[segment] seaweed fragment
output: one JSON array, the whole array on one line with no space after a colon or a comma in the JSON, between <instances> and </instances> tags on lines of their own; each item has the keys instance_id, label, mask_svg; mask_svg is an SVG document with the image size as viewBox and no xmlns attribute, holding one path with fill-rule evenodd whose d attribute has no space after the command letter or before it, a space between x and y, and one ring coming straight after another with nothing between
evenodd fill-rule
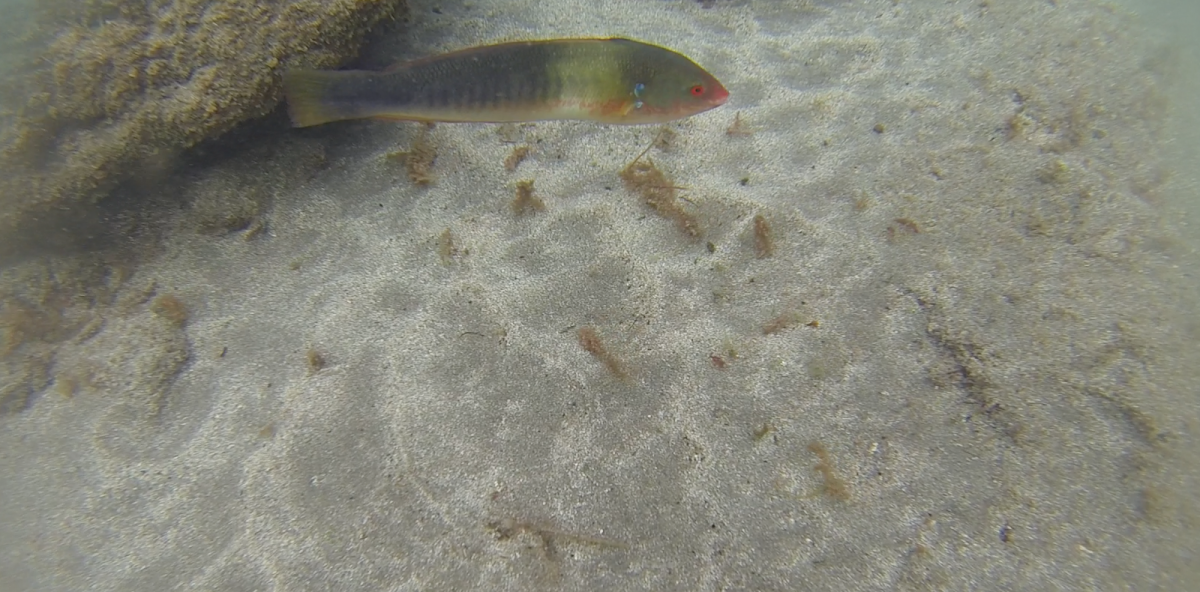
<instances>
[{"instance_id":1,"label":"seaweed fragment","mask_svg":"<svg viewBox=\"0 0 1200 592\"><path fill-rule=\"evenodd\" d=\"M766 323L763 327L762 331L764 335L771 335L776 334L793 327L801 323L801 318L799 314L793 311L788 311L778 315Z\"/></svg>"},{"instance_id":2,"label":"seaweed fragment","mask_svg":"<svg viewBox=\"0 0 1200 592\"><path fill-rule=\"evenodd\" d=\"M306 364L310 374L314 374L324 369L327 365L327 359L320 351L314 348L309 348L305 354Z\"/></svg>"},{"instance_id":3,"label":"seaweed fragment","mask_svg":"<svg viewBox=\"0 0 1200 592\"><path fill-rule=\"evenodd\" d=\"M615 376L623 382L628 382L629 376L624 365L617 357L606 348L594 328L590 327L581 327L577 332L578 339L581 347L603 364Z\"/></svg>"},{"instance_id":4,"label":"seaweed fragment","mask_svg":"<svg viewBox=\"0 0 1200 592\"><path fill-rule=\"evenodd\" d=\"M668 127L664 125L659 131L654 140L652 146L660 151L667 152L671 151L674 147L678 137L677 133Z\"/></svg>"},{"instance_id":5,"label":"seaweed fragment","mask_svg":"<svg viewBox=\"0 0 1200 592\"><path fill-rule=\"evenodd\" d=\"M861 193L853 199L853 205L854 212L864 212L870 208L873 204L873 199L865 193Z\"/></svg>"},{"instance_id":6,"label":"seaweed fragment","mask_svg":"<svg viewBox=\"0 0 1200 592\"><path fill-rule=\"evenodd\" d=\"M819 442L813 441L808 445L807 449L818 457L818 462L813 468L822 476L823 482L822 493L838 501L848 501L850 497L849 486L836 473L832 458L825 446Z\"/></svg>"},{"instance_id":7,"label":"seaweed fragment","mask_svg":"<svg viewBox=\"0 0 1200 592\"><path fill-rule=\"evenodd\" d=\"M437 157L437 152L436 148L429 139L430 133L434 126L432 123L426 123L420 130L407 151L401 150L390 152L385 155L388 160L403 161L410 181L417 185L422 186L431 184L436 178L432 171L433 165Z\"/></svg>"},{"instance_id":8,"label":"seaweed fragment","mask_svg":"<svg viewBox=\"0 0 1200 592\"><path fill-rule=\"evenodd\" d=\"M747 137L752 135L753 131L741 116L741 112L739 111L735 113L735 118L726 131L726 135L732 137Z\"/></svg>"},{"instance_id":9,"label":"seaweed fragment","mask_svg":"<svg viewBox=\"0 0 1200 592\"><path fill-rule=\"evenodd\" d=\"M563 543L596 547L602 549L629 549L629 545L620 541L586 535L572 533L511 518L488 521L484 526L494 533L498 541L506 541L518 538L522 535L531 535L537 538L544 559L553 562L557 562L559 557L558 548Z\"/></svg>"},{"instance_id":10,"label":"seaweed fragment","mask_svg":"<svg viewBox=\"0 0 1200 592\"><path fill-rule=\"evenodd\" d=\"M757 427L752 431L752 435L755 442L759 442L763 440L768 436L772 436L774 438L773 434L776 430L775 426L774 426L768 422L764 422L761 426Z\"/></svg>"},{"instance_id":11,"label":"seaweed fragment","mask_svg":"<svg viewBox=\"0 0 1200 592\"><path fill-rule=\"evenodd\" d=\"M254 240L261 236L266 229L266 224L258 217L251 221L249 226L241 234L243 240L249 242Z\"/></svg>"},{"instance_id":12,"label":"seaweed fragment","mask_svg":"<svg viewBox=\"0 0 1200 592\"><path fill-rule=\"evenodd\" d=\"M902 217L894 219L894 225L887 226L887 238L888 242L894 242L897 238L897 230L903 230L911 234L920 234L922 231L919 225L911 219Z\"/></svg>"},{"instance_id":13,"label":"seaweed fragment","mask_svg":"<svg viewBox=\"0 0 1200 592\"><path fill-rule=\"evenodd\" d=\"M1035 122L1027 115L1023 112L1023 108L1007 118L1005 123L1006 135L1006 139L1011 140L1018 140L1024 138L1028 130L1034 126Z\"/></svg>"},{"instance_id":14,"label":"seaweed fragment","mask_svg":"<svg viewBox=\"0 0 1200 592\"><path fill-rule=\"evenodd\" d=\"M764 216L758 214L753 218L754 228L754 244L756 257L760 259L770 257L774 252L774 243L770 226Z\"/></svg>"},{"instance_id":15,"label":"seaweed fragment","mask_svg":"<svg viewBox=\"0 0 1200 592\"><path fill-rule=\"evenodd\" d=\"M1060 159L1054 159L1038 169L1036 177L1038 181L1044 184L1062 184L1067 182L1070 177L1070 168Z\"/></svg>"},{"instance_id":16,"label":"seaweed fragment","mask_svg":"<svg viewBox=\"0 0 1200 592\"><path fill-rule=\"evenodd\" d=\"M189 312L185 304L177 297L172 294L164 294L155 298L151 304L151 310L158 316L170 322L174 325L180 327L185 325L189 317Z\"/></svg>"},{"instance_id":17,"label":"seaweed fragment","mask_svg":"<svg viewBox=\"0 0 1200 592\"><path fill-rule=\"evenodd\" d=\"M450 228L446 228L439 236L437 240L437 249L439 257L443 265L452 265L461 252L455 242L453 234Z\"/></svg>"},{"instance_id":18,"label":"seaweed fragment","mask_svg":"<svg viewBox=\"0 0 1200 592\"><path fill-rule=\"evenodd\" d=\"M644 202L662 216L675 222L679 228L693 238L700 238L702 231L699 222L695 216L685 210L680 204L676 191L680 188L648 158L642 159L653 143L621 170L620 177L627 188L641 196Z\"/></svg>"},{"instance_id":19,"label":"seaweed fragment","mask_svg":"<svg viewBox=\"0 0 1200 592\"><path fill-rule=\"evenodd\" d=\"M516 183L516 194L511 204L512 210L518 215L543 211L545 210L545 205L543 201L534 195L534 180L523 180Z\"/></svg>"},{"instance_id":20,"label":"seaweed fragment","mask_svg":"<svg viewBox=\"0 0 1200 592\"><path fill-rule=\"evenodd\" d=\"M505 169L511 172L516 170L519 165L528 157L532 150L530 146L523 145L514 147L509 156L505 158L504 165Z\"/></svg>"}]
</instances>

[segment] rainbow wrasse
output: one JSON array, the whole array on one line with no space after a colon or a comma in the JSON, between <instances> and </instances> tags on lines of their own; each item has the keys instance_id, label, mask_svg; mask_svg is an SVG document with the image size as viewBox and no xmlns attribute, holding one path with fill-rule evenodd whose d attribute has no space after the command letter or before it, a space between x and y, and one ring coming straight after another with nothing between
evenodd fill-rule
<instances>
[{"instance_id":1,"label":"rainbow wrasse","mask_svg":"<svg viewBox=\"0 0 1200 592\"><path fill-rule=\"evenodd\" d=\"M724 104L730 94L716 78L685 56L662 47L628 39L610 38L602 39L565 39L514 42L476 47L402 63L382 71L336 71L292 70L283 75L284 90L292 123L300 128L339 120L366 118L436 122L519 122L563 119L632 124L660 123L693 115Z\"/></svg>"}]
</instances>

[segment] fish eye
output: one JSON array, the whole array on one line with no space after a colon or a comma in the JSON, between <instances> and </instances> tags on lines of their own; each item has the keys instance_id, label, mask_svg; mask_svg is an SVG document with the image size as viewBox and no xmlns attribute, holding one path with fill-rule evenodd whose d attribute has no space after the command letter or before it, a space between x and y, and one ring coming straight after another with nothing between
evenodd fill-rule
<instances>
[{"instance_id":1,"label":"fish eye","mask_svg":"<svg viewBox=\"0 0 1200 592\"><path fill-rule=\"evenodd\" d=\"M694 96L698 97L703 95L705 90L702 85L695 85L690 88L690 93Z\"/></svg>"}]
</instances>

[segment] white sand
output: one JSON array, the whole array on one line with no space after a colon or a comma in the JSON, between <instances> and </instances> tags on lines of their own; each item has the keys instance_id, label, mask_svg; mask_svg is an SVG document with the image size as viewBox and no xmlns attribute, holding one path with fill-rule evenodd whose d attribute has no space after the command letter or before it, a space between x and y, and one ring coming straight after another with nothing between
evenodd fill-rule
<instances>
[{"instance_id":1,"label":"white sand","mask_svg":"<svg viewBox=\"0 0 1200 592\"><path fill-rule=\"evenodd\" d=\"M1198 472L1197 260L1174 222L1196 190L1173 175L1161 150L1179 131L1164 123L1176 53L1124 13L1086 0L723 1L540 1L469 3L417 1L409 37L372 48L371 64L508 38L617 33L678 48L717 75L733 93L727 106L677 124L674 148L648 154L680 186L707 233L694 242L623 187L616 173L653 138L657 129L546 122L520 131L535 149L514 173L502 166L512 148L493 125L439 125L433 132L435 184L417 188L386 154L410 145L418 127L364 121L291 132L163 190L163 199L186 202L162 248L120 286L97 326L57 350L45 381L9 376L45 389L28 408L0 419L0 590L903 590L1184 589L1200 577L1196 543ZM267 205L257 237L197 233L201 218L249 194ZM575 330L590 325L631 373L623 383L578 344ZM191 311L183 332L152 311L147 286L178 296ZM532 179L547 211L519 218L508 209L517 180ZM772 226L775 255L754 257L754 215ZM458 251L447 262L439 253L439 237L448 228ZM783 314L795 324L767 336L763 328ZM752 135L726 134L738 111ZM328 363L314 373L305 360L311 348Z\"/></svg>"}]
</instances>

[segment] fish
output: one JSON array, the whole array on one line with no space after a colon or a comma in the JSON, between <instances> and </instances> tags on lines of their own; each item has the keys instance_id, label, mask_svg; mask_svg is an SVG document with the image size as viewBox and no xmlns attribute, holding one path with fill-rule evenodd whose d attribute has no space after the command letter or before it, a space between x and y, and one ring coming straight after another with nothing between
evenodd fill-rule
<instances>
[{"instance_id":1,"label":"fish","mask_svg":"<svg viewBox=\"0 0 1200 592\"><path fill-rule=\"evenodd\" d=\"M574 38L519 41L479 46L400 63L381 71L296 69L285 72L282 81L289 116L294 127L308 127L336 121L360 119L431 122L511 123L553 120L580 120L610 124L659 124L702 113L726 103L730 93L713 75L684 55L660 46L625 38Z\"/></svg>"}]
</instances>

